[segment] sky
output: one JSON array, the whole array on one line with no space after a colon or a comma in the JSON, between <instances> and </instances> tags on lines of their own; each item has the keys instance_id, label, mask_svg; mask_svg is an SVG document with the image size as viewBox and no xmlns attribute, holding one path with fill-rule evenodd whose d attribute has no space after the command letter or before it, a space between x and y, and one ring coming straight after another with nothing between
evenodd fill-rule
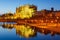
<instances>
[{"instance_id":1,"label":"sky","mask_svg":"<svg viewBox=\"0 0 60 40\"><path fill-rule=\"evenodd\" d=\"M0 14L10 12L14 13L15 11L16 13L15 9L16 11L16 7L18 7L22 5L28 4L32 5L32 4L37 6L38 11L39 10L46 9L50 10L51 7L54 7L55 10L60 10L60 0L0 0Z\"/></svg>"}]
</instances>

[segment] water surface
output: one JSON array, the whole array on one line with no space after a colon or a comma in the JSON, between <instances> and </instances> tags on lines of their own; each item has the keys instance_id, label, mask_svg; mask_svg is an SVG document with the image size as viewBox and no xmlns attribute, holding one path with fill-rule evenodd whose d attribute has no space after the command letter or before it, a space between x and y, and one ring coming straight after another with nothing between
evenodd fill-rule
<instances>
[{"instance_id":1,"label":"water surface","mask_svg":"<svg viewBox=\"0 0 60 40\"><path fill-rule=\"evenodd\" d=\"M3 28L3 25L2 27L3 23L1 24L0 22L0 40L60 40L60 34L55 33L57 34L52 34L50 33L51 31L49 33L47 29L47 33L45 30L44 34L41 28L40 31L36 30L36 32L35 36L27 38L20 35L18 34L20 33L16 33L16 30L18 29L14 28L11 29L7 28ZM8 26L7 25L7 27L8 27ZM46 33L45 34L45 32L46 32Z\"/></svg>"}]
</instances>

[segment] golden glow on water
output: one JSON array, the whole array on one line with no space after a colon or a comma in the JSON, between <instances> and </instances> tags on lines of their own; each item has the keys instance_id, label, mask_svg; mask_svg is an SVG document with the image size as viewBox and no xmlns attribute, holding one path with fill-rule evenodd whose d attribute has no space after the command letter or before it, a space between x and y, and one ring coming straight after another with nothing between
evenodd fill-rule
<instances>
[{"instance_id":1,"label":"golden glow on water","mask_svg":"<svg viewBox=\"0 0 60 40\"><path fill-rule=\"evenodd\" d=\"M27 38L31 37L35 35L35 31L32 28L30 28L30 26L26 26L26 25L14 25L12 24L10 25L8 24L8 25L6 24L4 25L5 28L12 28L14 26L15 29L16 29L16 32L19 35L23 37L26 37ZM13 25L13 26L12 25Z\"/></svg>"},{"instance_id":2,"label":"golden glow on water","mask_svg":"<svg viewBox=\"0 0 60 40\"><path fill-rule=\"evenodd\" d=\"M42 24L40 28L38 28L38 25L36 24L34 24L37 25L36 29L35 27L34 29L35 26L33 27L32 25L32 27L28 25L25 25L21 24L23 25L11 24L3 24L3 26L1 27L10 29L15 28L16 30L16 35L17 33L20 37L24 37L27 38L36 36L37 32L39 32L43 34L47 34L50 33L52 35L56 34L60 34L60 28L55 26L55 23L53 27L52 25L54 24L50 25L52 24L49 24L48 27L43 25ZM51 27L52 27L52 28L51 29ZM58 30L59 30L59 31L58 32Z\"/></svg>"},{"instance_id":3,"label":"golden glow on water","mask_svg":"<svg viewBox=\"0 0 60 40\"><path fill-rule=\"evenodd\" d=\"M28 26L22 25L17 25L19 26L15 26L15 28L17 32L20 31L22 36L29 37L31 36L29 35L34 35L34 30L32 29Z\"/></svg>"}]
</instances>

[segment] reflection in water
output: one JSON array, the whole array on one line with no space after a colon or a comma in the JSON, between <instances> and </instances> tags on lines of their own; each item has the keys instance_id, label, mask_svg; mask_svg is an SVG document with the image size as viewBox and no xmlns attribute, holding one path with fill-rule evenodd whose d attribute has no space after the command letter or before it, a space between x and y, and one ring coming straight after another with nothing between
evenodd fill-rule
<instances>
[{"instance_id":1,"label":"reflection in water","mask_svg":"<svg viewBox=\"0 0 60 40\"><path fill-rule=\"evenodd\" d=\"M14 26L16 27L16 33L18 33L18 34L23 36L26 37L31 37L35 35L35 31L31 28L29 26L23 25Z\"/></svg>"},{"instance_id":2,"label":"reflection in water","mask_svg":"<svg viewBox=\"0 0 60 40\"><path fill-rule=\"evenodd\" d=\"M44 28L35 28L35 31L37 31L45 35L50 34L52 35L50 36L54 36L55 34L60 35L60 32L58 32L51 30L53 31L49 30L48 30Z\"/></svg>"},{"instance_id":3,"label":"reflection in water","mask_svg":"<svg viewBox=\"0 0 60 40\"><path fill-rule=\"evenodd\" d=\"M58 34L60 35L60 33L59 33L55 31L48 30L43 28L38 28L31 26L27 25L23 25L13 24L3 24L2 27L5 28L11 29L14 28L16 29L16 33L19 35L27 38L36 36L37 32L39 32L46 35L49 34L51 34L51 36L55 36L53 35Z\"/></svg>"},{"instance_id":4,"label":"reflection in water","mask_svg":"<svg viewBox=\"0 0 60 40\"><path fill-rule=\"evenodd\" d=\"M10 29L15 28L16 29L16 33L19 35L27 38L32 37L36 35L36 33L34 29L30 28L31 27L26 25L22 25L12 24L3 24L3 26L1 27Z\"/></svg>"}]
</instances>

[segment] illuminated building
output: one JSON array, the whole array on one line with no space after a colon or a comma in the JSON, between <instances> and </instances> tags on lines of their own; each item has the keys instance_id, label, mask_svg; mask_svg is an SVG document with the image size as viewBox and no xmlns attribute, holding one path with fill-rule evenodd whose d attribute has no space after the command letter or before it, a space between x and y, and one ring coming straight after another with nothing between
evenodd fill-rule
<instances>
[{"instance_id":1,"label":"illuminated building","mask_svg":"<svg viewBox=\"0 0 60 40\"><path fill-rule=\"evenodd\" d=\"M42 19L59 19L60 17L60 10L54 10L53 6L51 9L52 10L48 10L44 9L40 11L37 11L37 7L34 5L22 5L24 6L20 6L16 8L16 14L15 12L12 16L9 14L6 14L2 15L2 16L6 18L7 15L8 15L8 19L35 19L33 18Z\"/></svg>"},{"instance_id":2,"label":"illuminated building","mask_svg":"<svg viewBox=\"0 0 60 40\"><path fill-rule=\"evenodd\" d=\"M8 13L6 13L1 16L2 17L5 19L13 19L14 14L10 12Z\"/></svg>"},{"instance_id":3,"label":"illuminated building","mask_svg":"<svg viewBox=\"0 0 60 40\"><path fill-rule=\"evenodd\" d=\"M24 19L25 18L29 18L33 16L35 14L33 13L37 11L37 7L33 5L25 5L23 6L18 7L20 8L16 8L16 12L15 17L18 18Z\"/></svg>"}]
</instances>

